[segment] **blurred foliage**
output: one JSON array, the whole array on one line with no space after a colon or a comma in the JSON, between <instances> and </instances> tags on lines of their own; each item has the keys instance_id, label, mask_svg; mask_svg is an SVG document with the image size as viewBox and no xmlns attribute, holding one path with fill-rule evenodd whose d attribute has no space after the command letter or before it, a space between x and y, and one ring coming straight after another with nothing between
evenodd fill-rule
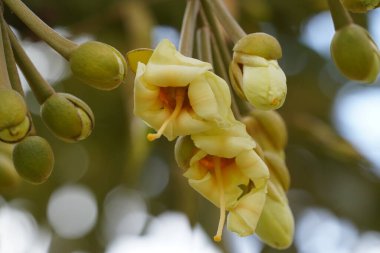
<instances>
[{"instance_id":1,"label":"blurred foliage","mask_svg":"<svg viewBox=\"0 0 380 253\"><path fill-rule=\"evenodd\" d=\"M331 210L339 216L349 219L362 230L380 230L380 181L370 170L371 166L354 148L337 134L329 121L334 96L340 85L329 76L323 77L324 86L331 87L332 95L328 95L320 89L320 74L327 61L299 42L298 37L306 19L328 8L325 0L320 0L228 0L228 4L247 33L259 31L263 27L269 27L280 41L284 52L283 62L292 68L297 68L299 56L303 55L307 59L301 67L302 71L288 77L288 96L284 106L280 111L288 125L289 141L287 152L287 162L292 178L292 189L307 193L308 198L304 200L290 196L290 203L296 216L306 207L322 206ZM62 91L72 93L84 100L92 109L96 118L95 128L90 138L77 144L67 144L54 138L46 129L38 116L33 115L33 120L40 135L48 139L56 155L56 164L52 177L44 184L37 186L23 182L18 189L2 194L7 200L18 199L28 199L26 207L42 224L46 224L46 208L48 200L53 191L64 184L77 183L87 185L94 193L98 202L99 215L102 215L104 198L110 190L121 184L145 193L143 177L149 177L146 172L149 157L160 157L170 166L169 183L161 194L147 198L151 214L158 214L166 210L177 210L187 213L193 224L200 222L208 233L212 234L217 223L218 210L191 189L173 159L173 144L163 139L148 144L144 136L149 130L133 118L133 74L129 73L128 83L110 92L93 90L70 76L56 85ZM123 53L138 47L151 47L153 25L168 25L180 30L185 1L171 0L65 0L24 0L28 6L52 27L66 27L74 34L93 34L97 40L113 45ZM69 252L78 248L92 252L103 252L105 245L99 237L101 227L99 221L94 230L82 239L68 240L54 235L50 252ZM5 12L8 22L19 30L22 36L37 41L36 37L11 12ZM359 15L354 18L365 25L365 15ZM277 252L269 248L264 248L263 252ZM296 252L294 246L284 252Z\"/></svg>"}]
</instances>

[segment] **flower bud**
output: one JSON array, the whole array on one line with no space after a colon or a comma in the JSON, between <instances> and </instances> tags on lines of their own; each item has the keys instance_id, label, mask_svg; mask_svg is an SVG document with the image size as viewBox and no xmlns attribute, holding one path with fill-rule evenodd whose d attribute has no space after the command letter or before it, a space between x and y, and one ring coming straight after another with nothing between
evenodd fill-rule
<instances>
[{"instance_id":1,"label":"flower bud","mask_svg":"<svg viewBox=\"0 0 380 253\"><path fill-rule=\"evenodd\" d=\"M343 75L350 79L362 82L371 83L375 81L380 70L380 56L378 48L366 30L358 25L350 24L336 31L336 32L331 43L331 48L330 48L332 57L336 65Z\"/></svg>"},{"instance_id":2,"label":"flower bud","mask_svg":"<svg viewBox=\"0 0 380 253\"><path fill-rule=\"evenodd\" d=\"M175 159L177 163L180 168L185 170L189 168L190 166L190 161L194 154L194 151L196 148L193 142L190 137L191 136L182 136L177 139L174 150L175 155Z\"/></svg>"},{"instance_id":3,"label":"flower bud","mask_svg":"<svg viewBox=\"0 0 380 253\"><path fill-rule=\"evenodd\" d=\"M42 119L49 129L59 138L68 142L73 142L82 140L89 136L94 126L94 116L89 106L84 102L78 98L72 95L64 93L55 93L45 101L41 108L41 115Z\"/></svg>"},{"instance_id":4,"label":"flower bud","mask_svg":"<svg viewBox=\"0 0 380 253\"><path fill-rule=\"evenodd\" d=\"M102 90L111 90L117 87L124 80L127 73L127 66L124 58L120 52L111 46L104 43L94 41L90 41L83 44L73 51L72 55L70 57L71 70L76 77L85 83L95 88Z\"/></svg>"},{"instance_id":5,"label":"flower bud","mask_svg":"<svg viewBox=\"0 0 380 253\"><path fill-rule=\"evenodd\" d=\"M233 60L229 71L232 84L238 95L247 100L258 109L268 110L280 108L284 102L287 92L286 77L282 70L277 63L277 59L281 58L282 54L281 48L277 40L272 36L262 33L254 33L246 36L237 42L234 48Z\"/></svg>"},{"instance_id":6,"label":"flower bud","mask_svg":"<svg viewBox=\"0 0 380 253\"><path fill-rule=\"evenodd\" d=\"M284 121L278 112L272 111L252 110L249 115L243 118L242 121L247 127L248 132L258 143L264 150L268 150L277 151L281 152L285 147L287 142L287 131L286 126Z\"/></svg>"},{"instance_id":7,"label":"flower bud","mask_svg":"<svg viewBox=\"0 0 380 253\"><path fill-rule=\"evenodd\" d=\"M251 55L259 56L268 60L276 60L282 58L282 50L280 45L276 38L268 34L264 33L253 33L245 36L238 41L235 45L233 49L234 52Z\"/></svg>"},{"instance_id":8,"label":"flower bud","mask_svg":"<svg viewBox=\"0 0 380 253\"><path fill-rule=\"evenodd\" d=\"M380 0L341 0L342 3L346 9L352 12L357 13L364 13L377 7L379 7L380 3Z\"/></svg>"},{"instance_id":9,"label":"flower bud","mask_svg":"<svg viewBox=\"0 0 380 253\"><path fill-rule=\"evenodd\" d=\"M1 142L0 143L0 192L6 192L15 188L19 185L20 181L20 178L15 169L12 160L12 153L13 145Z\"/></svg>"},{"instance_id":10,"label":"flower bud","mask_svg":"<svg viewBox=\"0 0 380 253\"><path fill-rule=\"evenodd\" d=\"M20 142L16 145L13 151L13 162L16 169L20 176L27 181L35 184L39 184L45 182L48 178L53 170L54 164L54 155L52 150L49 144L46 140L41 137L37 136L29 136Z\"/></svg>"},{"instance_id":11,"label":"flower bud","mask_svg":"<svg viewBox=\"0 0 380 253\"><path fill-rule=\"evenodd\" d=\"M0 130L7 128L15 127L24 121L27 113L27 107L23 98L19 93L11 89L0 89Z\"/></svg>"},{"instance_id":12,"label":"flower bud","mask_svg":"<svg viewBox=\"0 0 380 253\"><path fill-rule=\"evenodd\" d=\"M0 130L0 141L3 141L9 143L14 143L19 141L26 137L29 132L31 131L32 125L29 116L25 116L23 121L19 124L16 126L3 129Z\"/></svg>"},{"instance_id":13,"label":"flower bud","mask_svg":"<svg viewBox=\"0 0 380 253\"><path fill-rule=\"evenodd\" d=\"M281 198L282 199L274 198L271 193L270 195L271 187L269 187L267 196L264 207L259 220L256 228L256 232L260 239L271 247L279 249L283 249L288 248L291 244L293 240L294 230L294 219L291 211L287 203L287 199ZM270 181L269 185L273 183Z\"/></svg>"}]
</instances>

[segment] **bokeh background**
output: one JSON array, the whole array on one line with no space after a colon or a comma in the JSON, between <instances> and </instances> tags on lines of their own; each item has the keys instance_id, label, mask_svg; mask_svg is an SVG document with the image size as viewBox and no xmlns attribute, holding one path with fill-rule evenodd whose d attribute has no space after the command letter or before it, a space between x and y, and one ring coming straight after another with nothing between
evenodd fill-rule
<instances>
[{"instance_id":1,"label":"bokeh background","mask_svg":"<svg viewBox=\"0 0 380 253\"><path fill-rule=\"evenodd\" d=\"M223 242L217 245L211 240L217 226L219 210L190 188L173 158L173 145L163 138L152 143L146 142L147 129L142 122L133 117L133 73L129 75L127 84L109 92L93 90L72 78L66 62L31 32L6 8L6 20L15 28L27 52L44 77L59 91L70 92L87 102L94 111L96 122L94 132L87 140L71 145L55 139L43 125L39 116L39 106L24 81L28 104L39 134L49 140L55 153L56 163L52 176L46 183L37 186L22 182L12 190L2 190L0 200L0 253L95 253L99 252L114 253L185 253L189 252L210 253L268 253L277 251L265 246L254 236L240 238L225 230ZM281 43L284 55L280 63L288 77L288 94L286 103L279 111L287 123L290 141L286 150L287 162L292 178L292 186L288 196L296 221L295 243L285 252L316 253L380 253L380 81L370 86L349 81L339 74L329 55L329 44L334 33L331 17L325 0L227 0L228 6L246 32L264 31L277 37ZM178 44L179 32L186 1L172 0L24 0L26 4L51 26L61 33L79 43L94 39L113 45L123 53L136 48L153 47L164 37ZM355 21L368 28L375 41L380 45L380 10L375 10L366 15L354 15Z\"/></svg>"}]
</instances>

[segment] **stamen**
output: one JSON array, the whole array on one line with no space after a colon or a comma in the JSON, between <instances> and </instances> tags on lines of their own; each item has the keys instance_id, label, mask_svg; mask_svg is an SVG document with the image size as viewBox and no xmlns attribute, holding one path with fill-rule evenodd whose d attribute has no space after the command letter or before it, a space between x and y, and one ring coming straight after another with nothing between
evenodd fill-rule
<instances>
[{"instance_id":1,"label":"stamen","mask_svg":"<svg viewBox=\"0 0 380 253\"><path fill-rule=\"evenodd\" d=\"M177 88L176 91L176 95L175 99L176 103L175 108L173 112L164 122L160 128L157 132L153 134L151 133L147 135L147 139L150 141L153 141L161 137L166 128L170 122L176 118L179 114L182 108L185 98L185 88Z\"/></svg>"},{"instance_id":2,"label":"stamen","mask_svg":"<svg viewBox=\"0 0 380 253\"><path fill-rule=\"evenodd\" d=\"M215 240L213 241L219 242L221 241L223 229L225 221L225 214L226 210L225 205L225 200L223 182L221 171L221 162L219 157L215 157L215 171L217 184L219 192L219 197L220 213L220 217L217 232L213 239Z\"/></svg>"}]
</instances>

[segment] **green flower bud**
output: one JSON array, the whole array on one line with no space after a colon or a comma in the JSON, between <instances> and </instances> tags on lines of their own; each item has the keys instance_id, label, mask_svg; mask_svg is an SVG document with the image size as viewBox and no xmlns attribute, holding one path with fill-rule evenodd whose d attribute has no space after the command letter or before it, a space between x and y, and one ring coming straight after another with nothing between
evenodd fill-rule
<instances>
[{"instance_id":1,"label":"green flower bud","mask_svg":"<svg viewBox=\"0 0 380 253\"><path fill-rule=\"evenodd\" d=\"M259 56L268 60L276 60L282 58L282 50L280 45L277 39L270 35L265 33L253 33L245 36L238 41L234 46L233 51L236 52L251 55Z\"/></svg>"},{"instance_id":2,"label":"green flower bud","mask_svg":"<svg viewBox=\"0 0 380 253\"><path fill-rule=\"evenodd\" d=\"M15 169L12 160L12 153L13 145L1 142L0 143L0 192L5 192L11 190L15 188L19 185L20 181L20 178Z\"/></svg>"},{"instance_id":3,"label":"green flower bud","mask_svg":"<svg viewBox=\"0 0 380 253\"><path fill-rule=\"evenodd\" d=\"M339 70L349 79L367 83L371 83L375 81L380 70L380 54L376 45L366 30L358 25L350 24L336 31L331 44L331 54L334 61Z\"/></svg>"},{"instance_id":4,"label":"green flower bud","mask_svg":"<svg viewBox=\"0 0 380 253\"><path fill-rule=\"evenodd\" d=\"M265 204L256 228L256 232L260 239L271 247L279 249L284 249L288 248L291 244L293 240L294 230L294 220L293 216L286 199L282 199L282 201L278 198L273 197L273 194L270 194L271 188L270 186L269 188Z\"/></svg>"},{"instance_id":5,"label":"green flower bud","mask_svg":"<svg viewBox=\"0 0 380 253\"><path fill-rule=\"evenodd\" d=\"M24 121L27 113L27 107L23 98L19 93L11 89L0 89L0 130L7 128L15 127Z\"/></svg>"},{"instance_id":6,"label":"green flower bud","mask_svg":"<svg viewBox=\"0 0 380 253\"><path fill-rule=\"evenodd\" d=\"M27 181L35 184L39 184L45 182L50 176L54 166L54 155L50 145L44 138L37 136L29 136L20 142L16 145L13 151L13 162L16 169L18 173L23 179Z\"/></svg>"},{"instance_id":7,"label":"green flower bud","mask_svg":"<svg viewBox=\"0 0 380 253\"><path fill-rule=\"evenodd\" d=\"M187 136L182 136L177 139L174 150L175 155L175 159L178 165L181 169L187 170L190 166L190 161L194 154L194 151L196 148L190 136L189 135Z\"/></svg>"},{"instance_id":8,"label":"green flower bud","mask_svg":"<svg viewBox=\"0 0 380 253\"><path fill-rule=\"evenodd\" d=\"M41 108L41 115L42 119L49 129L59 138L68 142L73 142L82 140L89 136L94 126L94 116L89 106L84 102L78 98L69 94L63 93L56 93L47 99L43 104Z\"/></svg>"},{"instance_id":9,"label":"green flower bud","mask_svg":"<svg viewBox=\"0 0 380 253\"><path fill-rule=\"evenodd\" d=\"M363 13L373 9L377 7L379 7L380 1L380 0L341 0L342 3L346 9L352 12L357 13Z\"/></svg>"},{"instance_id":10,"label":"green flower bud","mask_svg":"<svg viewBox=\"0 0 380 253\"><path fill-rule=\"evenodd\" d=\"M9 143L13 143L18 142L27 136L27 134L31 131L32 125L29 116L26 116L22 122L16 126L3 129L0 130L0 141L3 141Z\"/></svg>"},{"instance_id":11,"label":"green flower bud","mask_svg":"<svg viewBox=\"0 0 380 253\"><path fill-rule=\"evenodd\" d=\"M127 65L124 58L120 52L111 46L104 43L94 41L90 41L81 45L76 49L75 49L70 57L71 70L76 77L85 83L95 88L102 90L111 90L117 87L124 80L127 73Z\"/></svg>"}]
</instances>

